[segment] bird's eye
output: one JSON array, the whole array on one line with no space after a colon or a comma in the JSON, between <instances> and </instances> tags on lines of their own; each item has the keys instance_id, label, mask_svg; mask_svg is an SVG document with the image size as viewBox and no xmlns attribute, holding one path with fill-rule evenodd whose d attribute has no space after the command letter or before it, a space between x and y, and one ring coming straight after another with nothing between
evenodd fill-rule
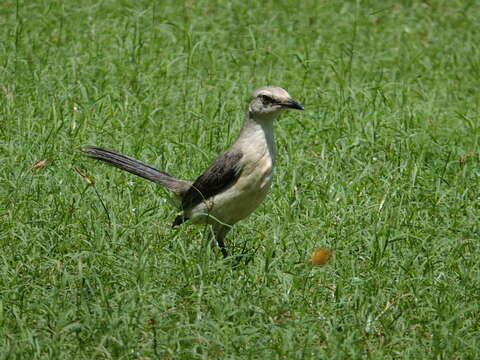
<instances>
[{"instance_id":1,"label":"bird's eye","mask_svg":"<svg viewBox=\"0 0 480 360\"><path fill-rule=\"evenodd\" d=\"M266 95L261 95L262 103L265 105L274 103L274 100L270 97Z\"/></svg>"}]
</instances>

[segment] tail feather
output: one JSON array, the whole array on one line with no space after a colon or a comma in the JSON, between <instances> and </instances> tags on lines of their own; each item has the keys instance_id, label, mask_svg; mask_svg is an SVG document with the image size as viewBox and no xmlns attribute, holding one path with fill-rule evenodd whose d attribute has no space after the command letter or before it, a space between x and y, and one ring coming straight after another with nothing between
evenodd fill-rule
<instances>
[{"instance_id":1,"label":"tail feather","mask_svg":"<svg viewBox=\"0 0 480 360\"><path fill-rule=\"evenodd\" d=\"M181 195L190 188L192 182L179 179L163 171L156 169L133 158L113 151L91 146L90 146L80 150L85 154L91 158L103 161L111 165L164 186L176 194Z\"/></svg>"}]
</instances>

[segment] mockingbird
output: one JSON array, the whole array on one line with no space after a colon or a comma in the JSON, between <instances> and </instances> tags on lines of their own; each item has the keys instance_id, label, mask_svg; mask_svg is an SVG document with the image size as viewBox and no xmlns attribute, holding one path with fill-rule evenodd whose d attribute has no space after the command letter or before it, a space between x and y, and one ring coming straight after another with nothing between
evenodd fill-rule
<instances>
[{"instance_id":1,"label":"mockingbird","mask_svg":"<svg viewBox=\"0 0 480 360\"><path fill-rule=\"evenodd\" d=\"M180 205L180 213L175 219L172 226L177 226L188 220L195 224L208 224L212 225L214 235L224 257L228 256L223 239L234 224L251 214L265 198L271 183L275 160L275 145L273 133L273 121L284 109L296 109L303 110L303 106L296 102L282 87L264 86L255 90L252 95L240 134L231 147L219 155L213 163L193 182L179 179L163 171L154 168L130 157L108 150L92 146L84 148L82 152L92 158L106 162L114 166L164 186L172 192Z\"/></svg>"}]
</instances>

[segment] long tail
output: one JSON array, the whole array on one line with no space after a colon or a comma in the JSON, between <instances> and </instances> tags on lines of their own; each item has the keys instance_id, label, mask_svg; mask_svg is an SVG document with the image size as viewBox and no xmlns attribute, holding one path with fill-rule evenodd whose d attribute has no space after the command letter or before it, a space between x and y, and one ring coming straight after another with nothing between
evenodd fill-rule
<instances>
[{"instance_id":1,"label":"long tail","mask_svg":"<svg viewBox=\"0 0 480 360\"><path fill-rule=\"evenodd\" d=\"M191 186L191 182L179 179L163 171L156 169L133 158L113 151L91 146L81 149L83 153L92 158L103 161L111 165L164 186L176 194L181 195Z\"/></svg>"}]
</instances>

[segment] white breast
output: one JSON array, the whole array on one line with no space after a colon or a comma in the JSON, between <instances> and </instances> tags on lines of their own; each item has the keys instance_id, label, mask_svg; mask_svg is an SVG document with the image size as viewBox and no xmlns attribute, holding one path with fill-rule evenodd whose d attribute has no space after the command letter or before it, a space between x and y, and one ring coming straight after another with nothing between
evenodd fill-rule
<instances>
[{"instance_id":1,"label":"white breast","mask_svg":"<svg viewBox=\"0 0 480 360\"><path fill-rule=\"evenodd\" d=\"M272 180L275 160L275 148L271 128L258 127L258 131L250 133L248 137L243 143L239 143L243 156L241 160L242 164L242 170L237 182L225 191L211 198L205 203L200 204L191 210L189 216L193 222L199 223L208 222L215 222L216 219L223 223L232 225L251 214L261 203L267 195Z\"/></svg>"},{"instance_id":2,"label":"white breast","mask_svg":"<svg viewBox=\"0 0 480 360\"><path fill-rule=\"evenodd\" d=\"M242 174L236 184L224 192L214 197L208 202L213 216L222 221L229 224L233 224L246 217L252 213L261 203L265 198L270 187L273 171L273 164L271 159L263 158L251 172Z\"/></svg>"}]
</instances>

